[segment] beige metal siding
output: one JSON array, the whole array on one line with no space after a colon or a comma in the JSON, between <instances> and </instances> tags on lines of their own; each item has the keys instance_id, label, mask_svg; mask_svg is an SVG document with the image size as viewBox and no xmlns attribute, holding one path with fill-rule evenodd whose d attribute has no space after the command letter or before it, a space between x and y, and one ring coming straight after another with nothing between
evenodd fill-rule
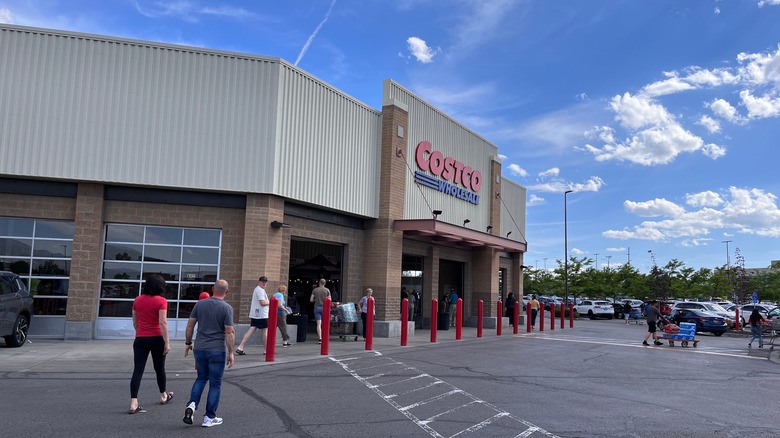
<instances>
[{"instance_id":1,"label":"beige metal siding","mask_svg":"<svg viewBox=\"0 0 780 438\"><path fill-rule=\"evenodd\" d=\"M498 148L415 95L392 81L388 80L385 84L385 100L397 100L408 106L409 118L407 161L410 170L407 179L405 214L405 219L431 219L431 210L443 210L439 220L462 226L465 219L470 219L467 228L484 231L489 223L490 201L487 197L490 192L490 166L491 156L496 156ZM483 182L480 192L480 204L476 205L430 188L416 184L414 180L414 172L418 170L415 159L415 151L418 143L424 140L431 142L434 150L441 151L445 156L450 156L482 172Z\"/></svg>"},{"instance_id":2,"label":"beige metal siding","mask_svg":"<svg viewBox=\"0 0 780 438\"><path fill-rule=\"evenodd\" d=\"M277 90L279 65L277 60L239 56L235 54L61 32L3 26L0 30L0 121L0 173L159 186L254 192L268 192L272 185Z\"/></svg>"},{"instance_id":3,"label":"beige metal siding","mask_svg":"<svg viewBox=\"0 0 780 438\"><path fill-rule=\"evenodd\" d=\"M500 221L501 219L501 236L504 237L511 231L509 238L516 241L527 243L526 238L526 188L515 183L503 177L501 183L501 199L502 203Z\"/></svg>"},{"instance_id":4,"label":"beige metal siding","mask_svg":"<svg viewBox=\"0 0 780 438\"><path fill-rule=\"evenodd\" d=\"M331 209L372 217L378 216L381 116L379 112L367 106L291 66L285 64L281 71L279 112L277 169L283 169L278 175L275 192L282 196Z\"/></svg>"}]
</instances>

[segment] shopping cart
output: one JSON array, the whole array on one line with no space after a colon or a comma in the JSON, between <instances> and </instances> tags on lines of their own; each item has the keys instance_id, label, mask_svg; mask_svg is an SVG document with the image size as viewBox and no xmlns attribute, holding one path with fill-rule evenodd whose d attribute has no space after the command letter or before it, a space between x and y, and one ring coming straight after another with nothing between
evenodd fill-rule
<instances>
[{"instance_id":1,"label":"shopping cart","mask_svg":"<svg viewBox=\"0 0 780 438\"><path fill-rule=\"evenodd\" d=\"M332 325L335 326L335 333L342 341L346 341L349 338L354 337L354 341L357 341L359 336L356 333L356 324L358 320L355 304L353 303L345 303L337 306L337 311L334 318L332 320Z\"/></svg>"},{"instance_id":2,"label":"shopping cart","mask_svg":"<svg viewBox=\"0 0 780 438\"><path fill-rule=\"evenodd\" d=\"M769 320L767 325L770 327L768 335L768 339L769 353L768 358L771 362L773 359L780 361L780 354L774 352L776 346L780 346L780 343L776 342L778 336L777 335L780 330L780 317Z\"/></svg>"}]
</instances>

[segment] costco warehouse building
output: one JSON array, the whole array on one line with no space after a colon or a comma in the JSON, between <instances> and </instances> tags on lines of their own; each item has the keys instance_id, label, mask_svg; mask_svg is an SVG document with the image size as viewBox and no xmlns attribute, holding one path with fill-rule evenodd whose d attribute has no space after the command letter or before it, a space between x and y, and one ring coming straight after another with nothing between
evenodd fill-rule
<instances>
[{"instance_id":1,"label":"costco warehouse building","mask_svg":"<svg viewBox=\"0 0 780 438\"><path fill-rule=\"evenodd\" d=\"M357 302L367 287L373 288L377 306L375 336L399 336L401 288L405 288L414 304L412 328L428 328L431 302L454 289L464 301L464 319L475 316L478 299L490 304L511 292L521 295L523 255L525 251L525 189L503 177L497 147L393 81L384 81L382 109L373 109L281 59L198 48L0 24L0 205L0 269L19 273L35 297L35 312L30 331L31 336L84 340L134 337L130 309L145 277L158 272L168 281L169 323L172 338L182 338L189 313L199 295L221 277L232 285L228 300L235 309L238 325L247 324L252 291L260 275L269 277L268 291L288 283L290 304L304 315L312 314L308 298L316 280L323 277L339 302ZM495 306L486 305L486 327L496 323Z\"/></svg>"}]
</instances>

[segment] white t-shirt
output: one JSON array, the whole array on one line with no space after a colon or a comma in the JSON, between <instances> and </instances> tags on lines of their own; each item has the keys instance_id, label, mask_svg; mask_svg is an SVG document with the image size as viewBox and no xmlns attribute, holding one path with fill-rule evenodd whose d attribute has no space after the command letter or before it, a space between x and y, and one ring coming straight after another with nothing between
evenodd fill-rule
<instances>
[{"instance_id":1,"label":"white t-shirt","mask_svg":"<svg viewBox=\"0 0 780 438\"><path fill-rule=\"evenodd\" d=\"M252 300L249 317L253 319L267 319L269 315L269 306L266 305L264 306L259 303L260 300L269 300L266 292L263 288L258 285L253 292Z\"/></svg>"}]
</instances>

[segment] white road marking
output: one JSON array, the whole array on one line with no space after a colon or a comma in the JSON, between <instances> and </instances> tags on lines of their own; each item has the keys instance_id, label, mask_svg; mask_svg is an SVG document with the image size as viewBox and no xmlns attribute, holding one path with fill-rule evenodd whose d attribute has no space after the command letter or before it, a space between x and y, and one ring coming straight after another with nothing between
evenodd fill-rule
<instances>
[{"instance_id":1,"label":"white road marking","mask_svg":"<svg viewBox=\"0 0 780 438\"><path fill-rule=\"evenodd\" d=\"M370 356L339 359L330 357L333 362L337 363L347 372L374 392L399 412L428 433L431 437L441 438L445 436L435 427L438 420L461 409L479 405L484 407L491 412L487 418L448 436L457 437L488 428L499 420L507 419L516 423L523 429L515 438L528 437L534 434L538 434L558 438L557 436L527 421L521 419L442 380L425 373L420 373L410 377L397 375L404 378L390 383L372 384L369 380L381 377L391 377L396 373L410 370L421 371L387 357L381 357L386 363L376 364L360 368L360 362L374 360L383 355L379 352L373 352L374 354ZM416 408L426 405L436 407L439 402L445 406L448 398L457 395L466 397L467 401L455 407L442 406L442 411L424 419L418 418L412 411ZM442 386L445 392L434 396L427 395L412 403L403 406L395 400L397 397L413 395L415 392L434 387L438 385ZM402 365L397 371L371 375L364 377L359 374L360 370L372 369L383 366L397 366ZM387 394L380 388L392 385L397 385L402 383L411 384L419 383L419 385L403 390L399 393ZM445 423L451 427L453 423Z\"/></svg>"}]
</instances>

